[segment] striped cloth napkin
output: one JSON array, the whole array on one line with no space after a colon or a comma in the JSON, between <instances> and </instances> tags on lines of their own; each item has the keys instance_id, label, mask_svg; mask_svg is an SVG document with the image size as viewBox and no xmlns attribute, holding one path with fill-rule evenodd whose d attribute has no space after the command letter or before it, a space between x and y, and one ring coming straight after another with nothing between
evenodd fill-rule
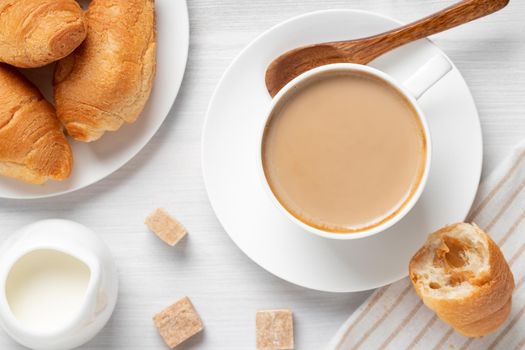
<instances>
[{"instance_id":1,"label":"striped cloth napkin","mask_svg":"<svg viewBox=\"0 0 525 350\"><path fill-rule=\"evenodd\" d=\"M473 208L466 221L476 223L490 233L495 242L500 246L514 274L516 286L513 297L512 311L508 319L496 332L481 338L468 338L460 335L436 317L434 313L425 307L414 291L408 278L402 280L377 290L355 311L338 332L328 349L347 350L399 349L452 350L497 349L514 350L525 349L525 253L525 190L525 142L522 142L513 152L481 185Z\"/></svg>"}]
</instances>

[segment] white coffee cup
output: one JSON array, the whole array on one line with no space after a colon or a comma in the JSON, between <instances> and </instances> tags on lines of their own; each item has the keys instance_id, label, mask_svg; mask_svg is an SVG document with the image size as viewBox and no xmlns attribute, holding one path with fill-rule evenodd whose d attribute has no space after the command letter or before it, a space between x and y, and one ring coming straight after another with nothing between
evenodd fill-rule
<instances>
[{"instance_id":1,"label":"white coffee cup","mask_svg":"<svg viewBox=\"0 0 525 350\"><path fill-rule=\"evenodd\" d=\"M363 238L382 232L401 220L414 206L420 197L425 187L431 166L431 157L432 153L431 136L425 116L417 101L423 94L445 76L452 68L451 63L442 55L437 55L416 71L409 79L401 83L382 71L365 65L346 63L331 64L315 68L302 74L291 81L284 87L280 91L273 99L267 114L260 126L257 147L257 166L263 185L271 200L286 217L304 229L322 237L341 240ZM398 90L410 103L420 119L426 142L426 161L423 174L417 188L408 201L397 213L379 225L358 232L348 233L343 233L327 231L314 227L302 221L291 213L282 205L273 192L267 180L263 166L262 151L266 125L274 110L288 93L300 84L321 74L325 75L331 72L340 72L349 71L366 73L374 76L384 81Z\"/></svg>"}]
</instances>

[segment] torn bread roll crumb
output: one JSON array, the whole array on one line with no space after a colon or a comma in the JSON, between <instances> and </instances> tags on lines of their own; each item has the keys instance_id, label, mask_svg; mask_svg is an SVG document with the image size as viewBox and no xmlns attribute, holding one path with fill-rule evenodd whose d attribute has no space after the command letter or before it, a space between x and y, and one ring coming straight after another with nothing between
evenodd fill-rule
<instances>
[{"instance_id":1,"label":"torn bread roll crumb","mask_svg":"<svg viewBox=\"0 0 525 350\"><path fill-rule=\"evenodd\" d=\"M158 314L154 316L153 320L161 336L167 345L172 349L196 334L202 331L204 327L202 321L189 298L188 297L184 297Z\"/></svg>"},{"instance_id":2,"label":"torn bread roll crumb","mask_svg":"<svg viewBox=\"0 0 525 350\"><path fill-rule=\"evenodd\" d=\"M460 223L445 227L430 235L425 244L410 261L409 270L410 278L417 293L422 299L425 305L434 311L440 319L449 324L460 334L471 337L483 336L496 330L507 318L511 309L514 281L512 273L499 248L486 233L477 226L464 223Z\"/></svg>"},{"instance_id":3,"label":"torn bread roll crumb","mask_svg":"<svg viewBox=\"0 0 525 350\"><path fill-rule=\"evenodd\" d=\"M176 245L187 233L187 231L181 223L171 216L163 209L158 208L153 212L146 218L145 223L151 231L155 233L160 239L169 245L172 246Z\"/></svg>"},{"instance_id":4,"label":"torn bread roll crumb","mask_svg":"<svg viewBox=\"0 0 525 350\"><path fill-rule=\"evenodd\" d=\"M285 309L278 310L259 310L256 315L256 350L285 350L294 349L293 315L291 310Z\"/></svg>"}]
</instances>

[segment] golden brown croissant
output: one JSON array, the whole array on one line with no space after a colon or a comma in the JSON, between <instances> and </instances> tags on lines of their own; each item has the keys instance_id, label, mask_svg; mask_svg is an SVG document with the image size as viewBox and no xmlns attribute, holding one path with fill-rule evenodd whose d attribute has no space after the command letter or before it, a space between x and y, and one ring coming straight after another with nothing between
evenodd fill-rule
<instances>
[{"instance_id":1,"label":"golden brown croissant","mask_svg":"<svg viewBox=\"0 0 525 350\"><path fill-rule=\"evenodd\" d=\"M13 69L0 63L0 174L36 184L42 183L49 179L63 180L69 177L73 163L71 149L65 137L52 105L47 102L36 88L20 74Z\"/></svg>"},{"instance_id":2,"label":"golden brown croissant","mask_svg":"<svg viewBox=\"0 0 525 350\"><path fill-rule=\"evenodd\" d=\"M71 136L78 140L88 142L100 138L105 132L119 129L124 122L132 123L137 119L148 99L151 91L156 64L155 21L154 0L93 0L86 13L86 20L88 24L88 35L83 44L72 54L59 62L55 74L55 96L57 115Z\"/></svg>"},{"instance_id":3,"label":"golden brown croissant","mask_svg":"<svg viewBox=\"0 0 525 350\"><path fill-rule=\"evenodd\" d=\"M507 318L511 309L514 281L512 273L499 248L485 232L475 225L461 223L447 226L429 236L425 244L412 259L409 267L410 277L416 291L426 305L435 312L445 322L449 324L458 332L466 336L475 337L485 335L497 329Z\"/></svg>"},{"instance_id":4,"label":"golden brown croissant","mask_svg":"<svg viewBox=\"0 0 525 350\"><path fill-rule=\"evenodd\" d=\"M84 22L82 10L75 0L0 0L0 62L4 62L17 67L39 67L58 60L66 56L79 46L86 36L87 27Z\"/></svg>"}]
</instances>

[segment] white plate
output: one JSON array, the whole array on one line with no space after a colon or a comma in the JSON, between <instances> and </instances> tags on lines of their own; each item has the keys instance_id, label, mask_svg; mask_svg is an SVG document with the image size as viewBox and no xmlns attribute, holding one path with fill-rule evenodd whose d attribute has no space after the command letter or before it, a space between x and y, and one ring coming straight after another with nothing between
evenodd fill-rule
<instances>
[{"instance_id":1,"label":"white plate","mask_svg":"<svg viewBox=\"0 0 525 350\"><path fill-rule=\"evenodd\" d=\"M427 117L433 140L434 152L427 188L414 208L403 220L387 231L368 238L344 241L321 238L297 227L279 212L263 190L256 169L255 152L257 127L269 107L270 99L264 84L264 70L271 60L284 51L300 45L327 41L348 39L374 34L399 25L397 21L374 13L346 10L334 10L310 13L287 21L267 31L252 42L235 60L225 73L211 101L203 134L203 171L208 194L213 207L225 230L242 251L268 271L292 283L312 289L334 292L347 292L367 290L391 283L407 275L407 266L409 259L430 232L448 223L463 220L472 204L480 178L482 161L482 142L480 125L476 108L468 87L456 67L420 100L420 104ZM370 64L402 81L429 59L442 51L429 41L422 40L387 54Z\"/></svg>"},{"instance_id":2,"label":"white plate","mask_svg":"<svg viewBox=\"0 0 525 350\"><path fill-rule=\"evenodd\" d=\"M15 180L0 177L0 198L11 198L26 199L48 197L74 191L83 188L104 178L120 168L135 156L148 142L152 138L167 116L176 97L183 78L187 60L189 41L189 26L187 6L185 0L156 0L157 29L157 72L151 97L140 117L136 123L123 126L119 131L108 133L100 140L89 144L71 141L73 149L75 163L71 178L63 182L49 181L45 184L40 186L31 185ZM52 100L51 86L53 71L53 65L39 69L27 70L22 72L38 85L48 99Z\"/></svg>"}]
</instances>

